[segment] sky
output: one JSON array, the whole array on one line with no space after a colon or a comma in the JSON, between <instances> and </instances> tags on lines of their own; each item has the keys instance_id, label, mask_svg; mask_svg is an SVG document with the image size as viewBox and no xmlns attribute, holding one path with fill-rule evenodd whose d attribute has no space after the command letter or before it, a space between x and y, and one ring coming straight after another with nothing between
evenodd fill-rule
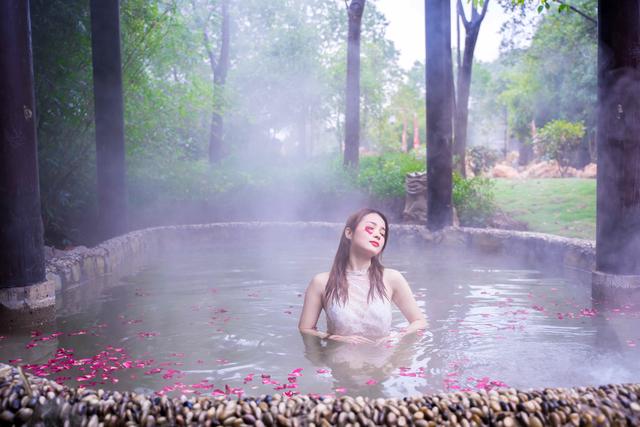
<instances>
[{"instance_id":1,"label":"sky","mask_svg":"<svg viewBox=\"0 0 640 427\"><path fill-rule=\"evenodd\" d=\"M388 37L393 40L400 53L400 65L406 69L410 68L415 60L424 61L425 49L424 24L424 0L375 0L376 5L385 15L389 23L387 30ZM499 53L500 39L499 30L502 23L506 20L506 16L496 1L488 4L487 13L481 27L474 57L482 61L491 61L497 58ZM455 46L455 16L452 12L452 46ZM461 38L465 32L461 28ZM455 0L450 1L455 6Z\"/></svg>"}]
</instances>

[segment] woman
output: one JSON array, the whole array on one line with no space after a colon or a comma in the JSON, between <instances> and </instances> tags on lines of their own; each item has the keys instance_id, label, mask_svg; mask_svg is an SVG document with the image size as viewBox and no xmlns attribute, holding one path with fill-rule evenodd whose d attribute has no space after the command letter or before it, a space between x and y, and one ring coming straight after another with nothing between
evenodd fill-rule
<instances>
[{"instance_id":1,"label":"woman","mask_svg":"<svg viewBox=\"0 0 640 427\"><path fill-rule=\"evenodd\" d=\"M426 319L417 304L408 283L399 271L384 268L380 262L380 256L386 245L388 238L388 223L386 218L381 212L366 208L351 215L347 220L332 267L330 272L320 273L311 280L306 291L304 303L298 326L301 332L322 338L351 343L377 343L388 337L391 325L391 302L395 303L409 322L409 326L399 336L405 335L427 327ZM317 331L317 321L323 308L327 317L328 332Z\"/></svg>"}]
</instances>

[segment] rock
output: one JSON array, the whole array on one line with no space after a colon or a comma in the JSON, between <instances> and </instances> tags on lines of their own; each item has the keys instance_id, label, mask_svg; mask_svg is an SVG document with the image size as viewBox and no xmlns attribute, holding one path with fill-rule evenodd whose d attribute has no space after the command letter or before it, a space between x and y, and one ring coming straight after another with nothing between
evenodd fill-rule
<instances>
[{"instance_id":1,"label":"rock","mask_svg":"<svg viewBox=\"0 0 640 427\"><path fill-rule=\"evenodd\" d=\"M19 419L24 423L26 423L32 416L34 411L30 408L21 408L16 414Z\"/></svg>"},{"instance_id":2,"label":"rock","mask_svg":"<svg viewBox=\"0 0 640 427\"><path fill-rule=\"evenodd\" d=\"M560 168L558 164L554 159L550 161L543 161L529 165L525 171L521 175L522 177L531 179L532 178L550 178L573 177L579 176L580 172L573 167L569 167L564 170Z\"/></svg>"},{"instance_id":3,"label":"rock","mask_svg":"<svg viewBox=\"0 0 640 427\"><path fill-rule=\"evenodd\" d=\"M511 166L513 167L517 165L518 165L519 157L519 152L517 151L511 151L506 155L505 162L506 164Z\"/></svg>"},{"instance_id":4,"label":"rock","mask_svg":"<svg viewBox=\"0 0 640 427\"><path fill-rule=\"evenodd\" d=\"M589 164L585 166L582 170L578 172L577 176L581 178L596 178L597 176L597 165L594 163L589 163Z\"/></svg>"},{"instance_id":5,"label":"rock","mask_svg":"<svg viewBox=\"0 0 640 427\"><path fill-rule=\"evenodd\" d=\"M503 178L512 179L519 178L520 176L517 170L510 166L503 164L496 164L491 172L491 176L495 178Z\"/></svg>"}]
</instances>

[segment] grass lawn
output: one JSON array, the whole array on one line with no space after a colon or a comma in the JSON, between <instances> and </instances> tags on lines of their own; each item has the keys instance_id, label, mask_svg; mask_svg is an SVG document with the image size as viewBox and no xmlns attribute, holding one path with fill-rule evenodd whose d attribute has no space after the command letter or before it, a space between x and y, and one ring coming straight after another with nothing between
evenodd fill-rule
<instances>
[{"instance_id":1,"label":"grass lawn","mask_svg":"<svg viewBox=\"0 0 640 427\"><path fill-rule=\"evenodd\" d=\"M596 227L596 179L562 178L548 179L515 180L505 179L494 179L496 201L500 209L527 223L530 231L549 233L569 237L575 237L594 240Z\"/></svg>"}]
</instances>

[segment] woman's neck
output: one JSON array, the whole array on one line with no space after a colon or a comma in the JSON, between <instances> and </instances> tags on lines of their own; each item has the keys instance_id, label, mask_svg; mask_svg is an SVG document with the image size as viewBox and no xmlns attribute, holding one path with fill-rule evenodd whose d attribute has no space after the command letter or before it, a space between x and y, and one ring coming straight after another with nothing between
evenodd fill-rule
<instances>
[{"instance_id":1,"label":"woman's neck","mask_svg":"<svg viewBox=\"0 0 640 427\"><path fill-rule=\"evenodd\" d=\"M352 271L357 271L366 270L370 267L371 263L371 258L359 256L358 254L352 252L349 256L349 259L347 263L347 270Z\"/></svg>"}]
</instances>

